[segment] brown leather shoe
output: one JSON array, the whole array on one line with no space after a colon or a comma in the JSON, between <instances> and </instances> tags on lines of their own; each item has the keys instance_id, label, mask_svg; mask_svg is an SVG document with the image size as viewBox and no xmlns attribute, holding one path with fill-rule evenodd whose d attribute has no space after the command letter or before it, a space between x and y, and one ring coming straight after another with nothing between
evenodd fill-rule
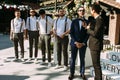
<instances>
[{"instance_id":1,"label":"brown leather shoe","mask_svg":"<svg viewBox=\"0 0 120 80\"><path fill-rule=\"evenodd\" d=\"M70 74L68 78L68 80L73 80L74 76L73 74Z\"/></svg>"},{"instance_id":2,"label":"brown leather shoe","mask_svg":"<svg viewBox=\"0 0 120 80\"><path fill-rule=\"evenodd\" d=\"M86 76L83 74L81 74L80 77L82 77L83 80L87 80Z\"/></svg>"}]
</instances>

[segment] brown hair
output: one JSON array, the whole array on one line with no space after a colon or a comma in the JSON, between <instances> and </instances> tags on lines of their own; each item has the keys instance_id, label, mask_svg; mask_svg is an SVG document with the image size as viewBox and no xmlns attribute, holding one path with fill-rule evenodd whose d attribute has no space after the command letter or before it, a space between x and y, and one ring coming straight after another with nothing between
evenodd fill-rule
<instances>
[{"instance_id":1,"label":"brown hair","mask_svg":"<svg viewBox=\"0 0 120 80\"><path fill-rule=\"evenodd\" d=\"M17 8L15 11L16 14L16 12L20 12L19 8L18 10Z\"/></svg>"},{"instance_id":2,"label":"brown hair","mask_svg":"<svg viewBox=\"0 0 120 80\"><path fill-rule=\"evenodd\" d=\"M94 11L99 14L100 13L102 8L100 6L98 3L95 3L91 6L92 10L96 10Z\"/></svg>"}]
</instances>

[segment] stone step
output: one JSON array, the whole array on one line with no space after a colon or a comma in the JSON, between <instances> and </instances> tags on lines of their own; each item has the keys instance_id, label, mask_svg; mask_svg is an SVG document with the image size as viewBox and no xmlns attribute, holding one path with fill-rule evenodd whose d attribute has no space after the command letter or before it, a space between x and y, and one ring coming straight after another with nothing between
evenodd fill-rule
<instances>
[{"instance_id":1,"label":"stone step","mask_svg":"<svg viewBox=\"0 0 120 80\"><path fill-rule=\"evenodd\" d=\"M101 59L107 59L111 61L118 62L120 62L120 53L119 52L109 51L104 51L106 52L102 52L101 55Z\"/></svg>"},{"instance_id":2,"label":"stone step","mask_svg":"<svg viewBox=\"0 0 120 80\"><path fill-rule=\"evenodd\" d=\"M101 59L101 66L103 70L107 70L117 74L120 74L120 63L112 61L105 59Z\"/></svg>"},{"instance_id":3,"label":"stone step","mask_svg":"<svg viewBox=\"0 0 120 80\"><path fill-rule=\"evenodd\" d=\"M120 80L120 74L117 74L107 70L103 69L102 68L102 73L103 79L101 80ZM94 72L94 68L92 66L90 69L90 75L92 76L94 76L87 79L90 80L94 80L94 78L93 77L95 76Z\"/></svg>"},{"instance_id":4,"label":"stone step","mask_svg":"<svg viewBox=\"0 0 120 80\"><path fill-rule=\"evenodd\" d=\"M103 80L120 80L120 63L117 62L112 60L112 61L108 59L101 59L101 64L103 76ZM90 69L90 74L91 76L95 76L94 72L94 68L92 66ZM91 78L90 80L94 79L95 78ZM88 78L88 80L89 80L89 79Z\"/></svg>"}]
</instances>

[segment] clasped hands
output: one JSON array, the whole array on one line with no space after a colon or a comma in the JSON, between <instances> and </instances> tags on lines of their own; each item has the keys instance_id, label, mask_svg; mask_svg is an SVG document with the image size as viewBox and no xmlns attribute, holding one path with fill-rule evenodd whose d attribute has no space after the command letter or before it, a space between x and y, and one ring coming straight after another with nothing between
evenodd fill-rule
<instances>
[{"instance_id":1,"label":"clasped hands","mask_svg":"<svg viewBox=\"0 0 120 80\"><path fill-rule=\"evenodd\" d=\"M64 32L61 36L60 34L60 38L62 38L62 40L65 36L65 34Z\"/></svg>"},{"instance_id":2,"label":"clasped hands","mask_svg":"<svg viewBox=\"0 0 120 80\"><path fill-rule=\"evenodd\" d=\"M75 42L76 47L79 48L83 47L84 45L84 44L79 42Z\"/></svg>"}]
</instances>

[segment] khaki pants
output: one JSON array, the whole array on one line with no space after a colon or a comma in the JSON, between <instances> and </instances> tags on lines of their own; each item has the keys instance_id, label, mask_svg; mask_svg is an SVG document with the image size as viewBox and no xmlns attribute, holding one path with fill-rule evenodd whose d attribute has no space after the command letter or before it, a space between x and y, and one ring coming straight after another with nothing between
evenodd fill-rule
<instances>
[{"instance_id":1,"label":"khaki pants","mask_svg":"<svg viewBox=\"0 0 120 80\"><path fill-rule=\"evenodd\" d=\"M47 54L48 57L48 62L51 62L51 44L50 46L51 40L51 35L49 34L41 34L40 37L40 42L42 53L42 59L44 63L46 59L46 52L48 55Z\"/></svg>"}]
</instances>

